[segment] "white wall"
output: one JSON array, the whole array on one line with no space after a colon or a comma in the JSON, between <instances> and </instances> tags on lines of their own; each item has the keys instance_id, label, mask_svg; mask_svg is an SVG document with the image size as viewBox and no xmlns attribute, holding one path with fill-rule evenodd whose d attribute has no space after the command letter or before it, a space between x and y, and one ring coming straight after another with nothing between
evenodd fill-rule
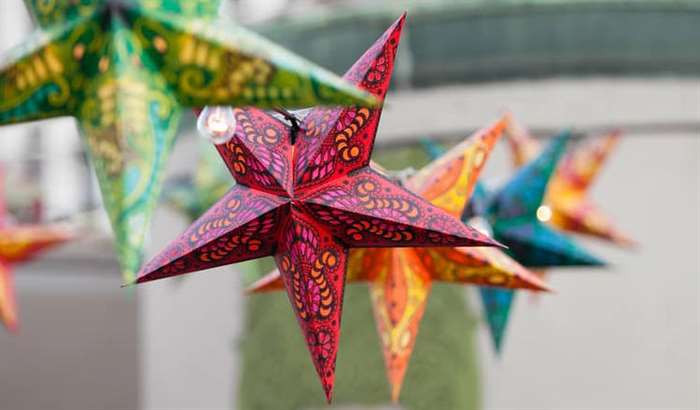
<instances>
[{"instance_id":1,"label":"white wall","mask_svg":"<svg viewBox=\"0 0 700 410\"><path fill-rule=\"evenodd\" d=\"M379 142L391 142L403 135L425 136L475 128L492 120L500 112L509 109L523 122L537 128L554 129L572 126L587 128L616 124L695 123L687 132L628 134L603 171L590 195L641 245L636 251L625 251L593 241L584 241L594 251L613 265L605 271L552 271L551 284L557 293L534 302L525 294L517 298L502 358L494 358L485 327L480 335L481 359L484 372L485 402L486 409L700 409L700 279L700 83L696 80L652 79L592 79L582 80L523 81L402 93L388 98ZM489 161L485 177L501 177L510 166L503 143ZM472 302L479 298L471 291Z\"/></svg>"},{"instance_id":2,"label":"white wall","mask_svg":"<svg viewBox=\"0 0 700 410\"><path fill-rule=\"evenodd\" d=\"M0 326L0 408L11 410L51 409L55 410L132 409L138 407L140 383L138 354L139 348L136 300L119 288L120 277L110 241L85 235L80 242L48 255L39 262L15 267L16 294L20 319L19 334L10 334ZM82 199L84 170L74 156L80 145L73 119L62 119L0 128L0 162L11 173L28 166L26 155L41 156L40 193L44 201L47 218L68 215L76 211ZM30 34L31 22L21 0L0 0L0 54L19 44ZM28 144L33 132L41 132L43 150L39 152ZM8 185L8 194L13 195L27 187ZM0 67L5 62L0 56Z\"/></svg>"},{"instance_id":3,"label":"white wall","mask_svg":"<svg viewBox=\"0 0 700 410\"><path fill-rule=\"evenodd\" d=\"M4 410L92 410L97 409L132 410L137 408L140 394L138 313L136 300L119 287L119 270L114 259L93 259L86 263L76 262L76 255L62 257L64 250L49 256L38 262L15 269L16 291L20 320L20 328L18 334L10 334L0 326L0 408ZM74 251L105 253L92 239L72 246Z\"/></svg>"},{"instance_id":4,"label":"white wall","mask_svg":"<svg viewBox=\"0 0 700 410\"><path fill-rule=\"evenodd\" d=\"M239 272L230 266L214 270L142 285L136 290L140 303L141 354L140 358L142 375L141 406L146 409L233 409L237 382L237 365L236 342L242 326L243 290ZM187 227L186 220L163 207L157 213L153 221L154 231L150 247L151 253L159 251ZM176 148L178 152L198 152L185 142ZM177 154L173 159L174 163L183 163Z\"/></svg>"},{"instance_id":5,"label":"white wall","mask_svg":"<svg viewBox=\"0 0 700 410\"><path fill-rule=\"evenodd\" d=\"M591 241L585 241L590 248L613 265L602 273L591 270L552 271L550 283L558 294L542 297L534 304L527 294L517 298L502 358L495 359L484 331L480 336L486 393L486 409L697 409L700 405L699 392L700 235L700 135L671 134L663 136L629 136L620 146L601 176L592 194L603 208L640 243L639 249L632 251L620 250Z\"/></svg>"}]
</instances>

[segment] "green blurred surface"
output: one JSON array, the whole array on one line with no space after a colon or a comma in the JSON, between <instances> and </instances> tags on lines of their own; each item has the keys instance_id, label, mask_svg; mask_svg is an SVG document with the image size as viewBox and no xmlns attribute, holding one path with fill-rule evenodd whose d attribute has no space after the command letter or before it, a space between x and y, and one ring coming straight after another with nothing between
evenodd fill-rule
<instances>
[{"instance_id":1,"label":"green blurred surface","mask_svg":"<svg viewBox=\"0 0 700 410\"><path fill-rule=\"evenodd\" d=\"M410 62L397 65L397 83L421 86L458 82L474 82L503 79L565 75L662 75L675 74L698 76L700 72L700 1L644 0L469 0L465 1L449 0L412 1L388 2L370 7L350 6L339 8L320 8L301 15L282 18L257 26L255 30L320 64L337 72L343 72L379 33L404 11L408 11L406 31L398 61Z\"/></svg>"},{"instance_id":2,"label":"green blurred surface","mask_svg":"<svg viewBox=\"0 0 700 410\"><path fill-rule=\"evenodd\" d=\"M285 292L251 296L247 304L247 323L241 345L242 363L238 408L242 410L264 409L289 410L325 407L324 396ZM439 284L434 287L406 377L401 398L401 406L411 410L460 409L478 409L481 399L474 336L478 320L467 310L463 288ZM389 404L389 387L384 374L384 364L374 323L367 285L353 284L346 287L340 350L338 357L334 404L341 406L353 404L376 405Z\"/></svg>"},{"instance_id":3,"label":"green blurred surface","mask_svg":"<svg viewBox=\"0 0 700 410\"><path fill-rule=\"evenodd\" d=\"M242 360L237 408L243 410L290 410L326 408L323 393L286 294L280 293L249 296L246 312L246 325L240 345ZM410 410L471 410L481 408L481 399L478 363L475 351L476 316L467 309L464 287L436 284L431 294L402 391L401 406ZM351 405L389 405L390 393L384 370L384 363L374 321L368 290L366 284L354 284L346 286L340 347L336 371L335 404L340 407ZM389 150L377 150L374 159L389 169L400 169L408 165L418 168L427 162L427 155L418 147L402 147ZM269 272L273 261L269 258L257 263L258 272ZM249 270L247 279L257 275Z\"/></svg>"}]
</instances>

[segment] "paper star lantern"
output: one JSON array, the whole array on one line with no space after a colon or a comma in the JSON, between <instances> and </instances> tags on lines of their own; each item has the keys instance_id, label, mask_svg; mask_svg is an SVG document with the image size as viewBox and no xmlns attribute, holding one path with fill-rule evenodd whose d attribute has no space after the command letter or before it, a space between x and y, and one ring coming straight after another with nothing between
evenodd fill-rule
<instances>
[{"instance_id":1,"label":"paper star lantern","mask_svg":"<svg viewBox=\"0 0 700 410\"><path fill-rule=\"evenodd\" d=\"M634 243L629 237L619 231L611 221L587 195L589 189L607 158L619 141L622 132L614 131L601 137L588 139L585 143L573 148L562 160L550 182L544 203L551 211L550 224L565 231L592 236L626 246ZM541 150L539 142L531 136L527 130L511 119L509 127L506 133L509 139L514 167L520 167L535 157Z\"/></svg>"},{"instance_id":2,"label":"paper star lantern","mask_svg":"<svg viewBox=\"0 0 700 410\"><path fill-rule=\"evenodd\" d=\"M347 281L354 282L360 281L369 282L376 322L383 348L388 380L392 388L392 400L398 401L402 384L418 333L420 323L433 281L444 282L496 286L507 288L524 288L534 290L545 290L544 283L497 248L396 248L392 249L354 249L350 254ZM482 130L429 165L407 181L406 185L427 200L456 217L460 216L470 196L479 175L495 143L502 133L507 123L502 120ZM274 272L252 286L252 291L266 291L284 288L284 284L278 272Z\"/></svg>"},{"instance_id":3,"label":"paper star lantern","mask_svg":"<svg viewBox=\"0 0 700 410\"><path fill-rule=\"evenodd\" d=\"M230 189L234 184L227 169L221 166L221 161L216 149L212 144L202 141L200 145L200 152L194 175L176 179L166 182L163 195L165 201L175 209L185 215L191 222L197 219Z\"/></svg>"},{"instance_id":4,"label":"paper star lantern","mask_svg":"<svg viewBox=\"0 0 700 410\"><path fill-rule=\"evenodd\" d=\"M415 246L494 246L495 242L368 167L381 110L360 108L315 108L303 121L299 130L258 109L234 110L238 128L232 141L217 147L237 183L230 191L183 234L143 268L137 279L139 283L267 256L274 256L328 400L332 397L348 248ZM403 16L375 43L345 75L347 79L383 99L388 88L404 18Z\"/></svg>"},{"instance_id":5,"label":"paper star lantern","mask_svg":"<svg viewBox=\"0 0 700 410\"><path fill-rule=\"evenodd\" d=\"M479 287L479 293L483 308L486 321L495 351L500 354L503 339L512 301L513 292L487 287ZM477 221L481 229L493 234L490 224L485 218L489 195L483 184L477 181L471 196L464 208L462 215L463 221L473 224ZM433 160L445 155L445 149L441 145L427 138L420 141L424 149Z\"/></svg>"},{"instance_id":6,"label":"paper star lantern","mask_svg":"<svg viewBox=\"0 0 700 410\"><path fill-rule=\"evenodd\" d=\"M518 172L505 187L495 195L491 195L481 183L477 183L473 193L462 215L463 221L470 223L478 222L484 230L492 232L495 238L509 246L508 253L524 265L531 268L541 268L557 266L597 266L603 263L564 235L546 226L543 222L544 217L542 205L543 199L552 175L571 135L567 132L555 139L545 152ZM509 290L481 287L479 291L492 340L496 352L500 353L509 316L515 293ZM422 144L430 156L439 156L444 151L441 146L428 140L423 140ZM529 145L522 145L520 155L533 148ZM543 272L536 270L535 275L542 278ZM508 129L512 125L508 117Z\"/></svg>"},{"instance_id":7,"label":"paper star lantern","mask_svg":"<svg viewBox=\"0 0 700 410\"><path fill-rule=\"evenodd\" d=\"M63 116L76 116L99 180L104 202L114 230L119 258L126 278L131 278L140 265L144 239L160 189L163 171L178 125L183 107L222 105L273 107L300 107L314 105L374 105L376 100L333 75L240 28L210 20L218 6L218 1L164 0L120 0L44 1L35 0L26 2L42 30L23 46L0 72L0 125Z\"/></svg>"},{"instance_id":8,"label":"paper star lantern","mask_svg":"<svg viewBox=\"0 0 700 410\"><path fill-rule=\"evenodd\" d=\"M64 226L18 225L11 225L4 200L4 174L0 173L0 319L8 330L16 331L19 323L18 318L12 270L13 265L23 263L32 259L48 249L63 243L73 238L73 233Z\"/></svg>"},{"instance_id":9,"label":"paper star lantern","mask_svg":"<svg viewBox=\"0 0 700 410\"><path fill-rule=\"evenodd\" d=\"M508 245L508 252L524 265L530 267L573 266L581 265L586 266L603 264L602 262L581 248L563 234L544 224L549 219L548 211L542 205L549 180L562 156L571 137L571 132L565 132L554 138L549 146L534 160L519 170L507 184L495 194L488 207L487 216L493 227L494 237L503 239Z\"/></svg>"},{"instance_id":10,"label":"paper star lantern","mask_svg":"<svg viewBox=\"0 0 700 410\"><path fill-rule=\"evenodd\" d=\"M494 237L508 246L507 253L525 266L531 268L538 268L576 266L602 266L603 262L586 251L565 235L549 227L545 222L547 215L543 215L542 203L550 179L563 153L570 138L570 132L564 132L553 140L550 144L539 156L519 170L511 180L489 200L483 202L484 196L476 197L476 203L465 210L464 221L479 214L472 213L482 210L486 219L491 225ZM515 294L508 290L481 288L480 292L495 349L500 353L510 310Z\"/></svg>"}]
</instances>

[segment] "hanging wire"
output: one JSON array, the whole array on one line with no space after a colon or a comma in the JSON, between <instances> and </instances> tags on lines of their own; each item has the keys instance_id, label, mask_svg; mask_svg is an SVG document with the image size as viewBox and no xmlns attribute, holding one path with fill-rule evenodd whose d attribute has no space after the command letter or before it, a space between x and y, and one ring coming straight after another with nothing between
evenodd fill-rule
<instances>
[{"instance_id":1,"label":"hanging wire","mask_svg":"<svg viewBox=\"0 0 700 410\"><path fill-rule=\"evenodd\" d=\"M300 123L300 119L293 113L281 107L278 107L273 110L280 115L289 122L291 126L290 135L290 139L291 145L295 145L297 134L301 129Z\"/></svg>"}]
</instances>

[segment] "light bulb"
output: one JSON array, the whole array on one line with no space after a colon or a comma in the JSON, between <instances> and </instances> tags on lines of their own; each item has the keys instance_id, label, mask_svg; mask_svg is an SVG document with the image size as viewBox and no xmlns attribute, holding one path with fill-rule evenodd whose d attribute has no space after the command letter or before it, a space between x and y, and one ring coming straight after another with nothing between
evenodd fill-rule
<instances>
[{"instance_id":1,"label":"light bulb","mask_svg":"<svg viewBox=\"0 0 700 410\"><path fill-rule=\"evenodd\" d=\"M200 114L197 121L197 128L201 137L205 138L215 144L223 144L227 142L234 136L236 128L236 120L233 111L230 107L214 106L206 106Z\"/></svg>"},{"instance_id":2,"label":"light bulb","mask_svg":"<svg viewBox=\"0 0 700 410\"><path fill-rule=\"evenodd\" d=\"M552 216L552 211L550 207L546 205L542 205L537 209L536 214L536 216L539 221L547 223L551 218Z\"/></svg>"}]
</instances>

